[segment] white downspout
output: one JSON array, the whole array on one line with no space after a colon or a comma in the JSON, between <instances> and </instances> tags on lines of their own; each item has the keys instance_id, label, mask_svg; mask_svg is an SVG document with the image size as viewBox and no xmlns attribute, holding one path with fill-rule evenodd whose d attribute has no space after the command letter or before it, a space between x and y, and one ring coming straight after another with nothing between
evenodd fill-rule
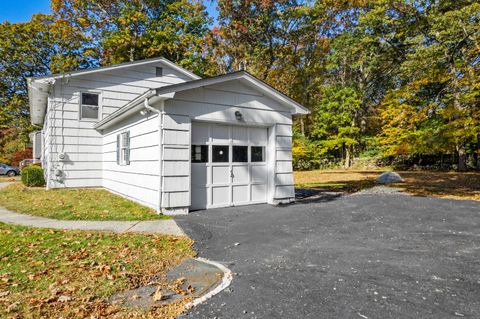
<instances>
[{"instance_id":1,"label":"white downspout","mask_svg":"<svg viewBox=\"0 0 480 319\"><path fill-rule=\"evenodd\" d=\"M164 104L164 100L161 101L161 109L160 111L152 107L149 103L149 99L145 97L144 103L144 107L150 111L157 113L159 118L159 123L158 127L159 133L159 197L158 212L161 213L162 211L162 202L163 184L162 186L163 178L163 149L162 151L163 143L163 124Z\"/></svg>"}]
</instances>

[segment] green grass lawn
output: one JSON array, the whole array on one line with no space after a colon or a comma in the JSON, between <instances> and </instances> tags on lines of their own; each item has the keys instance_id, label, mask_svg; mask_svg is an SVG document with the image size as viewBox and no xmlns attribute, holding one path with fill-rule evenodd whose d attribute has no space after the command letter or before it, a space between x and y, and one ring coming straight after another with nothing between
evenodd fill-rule
<instances>
[{"instance_id":1,"label":"green grass lawn","mask_svg":"<svg viewBox=\"0 0 480 319\"><path fill-rule=\"evenodd\" d=\"M480 172L450 172L428 171L399 171L400 175L404 178L405 182L394 185L405 191L414 195L425 196L432 196L445 198L475 200L480 201ZM300 171L294 172L295 187L300 188L313 188L333 190L348 192L354 192L375 186L376 178L380 175L381 171L333 170L314 170L310 171Z\"/></svg>"},{"instance_id":2,"label":"green grass lawn","mask_svg":"<svg viewBox=\"0 0 480 319\"><path fill-rule=\"evenodd\" d=\"M16 212L64 220L115 220L124 221L141 220L168 219L168 216L157 214L154 210L118 196L102 189L62 189L46 190L43 188L28 188L18 183L0 190L0 205L8 209Z\"/></svg>"},{"instance_id":3,"label":"green grass lawn","mask_svg":"<svg viewBox=\"0 0 480 319\"><path fill-rule=\"evenodd\" d=\"M132 234L118 234L41 229L13 226L0 223L0 318L61 318L108 317L116 315L120 318L143 316L155 316L161 318L175 318L183 309L185 301L151 310L146 313L109 305L106 301L113 293L147 283L154 274L161 273L178 264L186 258L193 256L192 241L186 237L179 237Z\"/></svg>"}]
</instances>

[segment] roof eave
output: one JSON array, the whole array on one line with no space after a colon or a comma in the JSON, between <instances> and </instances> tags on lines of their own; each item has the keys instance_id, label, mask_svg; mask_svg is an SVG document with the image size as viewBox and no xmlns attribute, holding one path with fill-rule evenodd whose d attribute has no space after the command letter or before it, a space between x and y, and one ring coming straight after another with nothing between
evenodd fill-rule
<instances>
[{"instance_id":1,"label":"roof eave","mask_svg":"<svg viewBox=\"0 0 480 319\"><path fill-rule=\"evenodd\" d=\"M154 63L161 62L165 64L175 70L194 80L200 79L202 78L193 73L185 69L165 58L161 57L159 58L155 58L129 62L113 65L88 69L74 71L70 72L60 73L43 76L35 77L31 78L32 80L51 79L57 79L67 77L73 77L77 76L86 75L99 72L104 72L128 67Z\"/></svg>"},{"instance_id":2,"label":"roof eave","mask_svg":"<svg viewBox=\"0 0 480 319\"><path fill-rule=\"evenodd\" d=\"M155 89L151 89L146 92L140 96L136 98L102 120L95 124L94 128L98 130L102 130L106 129L123 120L133 114L145 108L144 104L145 100L149 100L149 104L154 104L161 100L166 100L174 97L174 93L161 95L157 95Z\"/></svg>"}]
</instances>

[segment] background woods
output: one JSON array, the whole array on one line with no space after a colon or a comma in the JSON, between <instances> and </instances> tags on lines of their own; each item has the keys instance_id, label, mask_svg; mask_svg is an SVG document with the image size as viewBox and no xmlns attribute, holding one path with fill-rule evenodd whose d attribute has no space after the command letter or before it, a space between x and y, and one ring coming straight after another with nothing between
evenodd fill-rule
<instances>
[{"instance_id":1,"label":"background woods","mask_svg":"<svg viewBox=\"0 0 480 319\"><path fill-rule=\"evenodd\" d=\"M354 1L327 0L314 2L299 0L218 1L218 19L210 18L203 3L191 0L143 0L125 1L103 0L51 0L52 15L34 15L28 23L0 23L0 161L10 163L25 149L28 133L35 129L29 123L26 77L160 56L165 57L204 77L244 69L308 107L311 115L294 120L294 164L296 169L309 169L338 164L348 168L359 157L366 157L385 162L453 167L462 170L479 166L480 104L480 4L476 1Z\"/></svg>"}]
</instances>

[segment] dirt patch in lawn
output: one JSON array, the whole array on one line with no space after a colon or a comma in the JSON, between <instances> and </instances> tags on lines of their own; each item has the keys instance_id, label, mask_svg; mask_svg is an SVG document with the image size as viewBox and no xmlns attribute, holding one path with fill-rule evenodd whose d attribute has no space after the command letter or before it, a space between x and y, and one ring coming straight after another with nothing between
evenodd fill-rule
<instances>
[{"instance_id":1,"label":"dirt patch in lawn","mask_svg":"<svg viewBox=\"0 0 480 319\"><path fill-rule=\"evenodd\" d=\"M445 198L457 199L480 200L480 172L445 172L423 171L404 171L399 173L406 182L394 185L409 193L420 196L433 196ZM303 188L313 188L324 189L348 192L354 192L374 186L376 178L381 174L381 171L326 171L319 170L315 171L303 171L294 173L296 187Z\"/></svg>"},{"instance_id":2,"label":"dirt patch in lawn","mask_svg":"<svg viewBox=\"0 0 480 319\"><path fill-rule=\"evenodd\" d=\"M68 189L59 189L47 190L43 188L28 188L19 183L8 186L0 190L0 205L10 210L17 212L50 218L64 220L109 220L128 221L139 220L168 219L168 216L158 214L152 209L111 193L107 190L90 188Z\"/></svg>"},{"instance_id":3,"label":"dirt patch in lawn","mask_svg":"<svg viewBox=\"0 0 480 319\"><path fill-rule=\"evenodd\" d=\"M192 241L185 237L125 234L120 235L104 233L36 229L0 224L0 317L23 318L94 318L109 317L176 318L184 309L184 305L188 299L147 310L136 310L109 304L107 299L114 293L147 284L152 277L165 272L193 255Z\"/></svg>"}]
</instances>

